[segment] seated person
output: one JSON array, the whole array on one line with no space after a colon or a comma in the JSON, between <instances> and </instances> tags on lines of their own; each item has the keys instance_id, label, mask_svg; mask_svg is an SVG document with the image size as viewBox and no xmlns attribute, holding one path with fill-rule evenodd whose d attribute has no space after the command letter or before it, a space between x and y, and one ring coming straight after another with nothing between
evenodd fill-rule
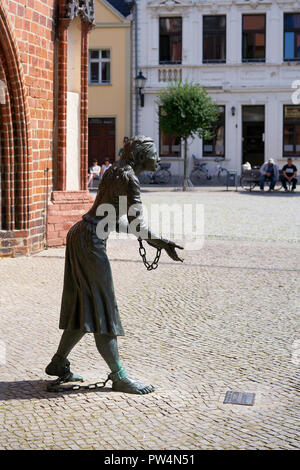
<instances>
[{"instance_id":1,"label":"seated person","mask_svg":"<svg viewBox=\"0 0 300 470\"><path fill-rule=\"evenodd\" d=\"M102 164L101 173L101 178L102 178L104 174L112 165L109 160L110 159L106 158L103 165Z\"/></svg>"},{"instance_id":2,"label":"seated person","mask_svg":"<svg viewBox=\"0 0 300 470\"><path fill-rule=\"evenodd\" d=\"M93 184L94 177L98 177L100 181L100 173L101 169L99 165L98 164L97 160L95 160L93 161L93 165L90 169L88 181L88 188L92 182Z\"/></svg>"},{"instance_id":3,"label":"seated person","mask_svg":"<svg viewBox=\"0 0 300 470\"><path fill-rule=\"evenodd\" d=\"M292 158L288 158L287 163L287 164L283 166L281 180L285 191L288 191L287 186L287 182L291 182L292 183L292 187L291 191L294 191L296 188L297 180L296 175L297 177L297 168L292 162Z\"/></svg>"},{"instance_id":4,"label":"seated person","mask_svg":"<svg viewBox=\"0 0 300 470\"><path fill-rule=\"evenodd\" d=\"M269 159L267 163L266 161L261 167L260 170L261 176L262 174L260 181L260 187L261 191L264 191L264 185L267 178L270 180L270 191L274 190L275 184L279 179L279 169L277 165L275 164L273 159Z\"/></svg>"}]
</instances>

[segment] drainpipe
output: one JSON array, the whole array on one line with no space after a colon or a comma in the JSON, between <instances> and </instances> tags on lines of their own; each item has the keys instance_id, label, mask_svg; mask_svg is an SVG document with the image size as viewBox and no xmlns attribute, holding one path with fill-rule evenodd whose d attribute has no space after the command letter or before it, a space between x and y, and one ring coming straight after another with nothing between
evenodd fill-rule
<instances>
[{"instance_id":1,"label":"drainpipe","mask_svg":"<svg viewBox=\"0 0 300 470\"><path fill-rule=\"evenodd\" d=\"M135 33L135 78L138 74L138 4L137 0L125 0L125 4L126 2L128 6L134 13ZM135 87L135 135L138 135L138 113L139 93L137 87Z\"/></svg>"},{"instance_id":2,"label":"drainpipe","mask_svg":"<svg viewBox=\"0 0 300 470\"><path fill-rule=\"evenodd\" d=\"M138 6L136 0L135 3L135 78L138 74ZM138 113L139 95L137 87L135 90L135 115L135 134L138 135Z\"/></svg>"}]
</instances>

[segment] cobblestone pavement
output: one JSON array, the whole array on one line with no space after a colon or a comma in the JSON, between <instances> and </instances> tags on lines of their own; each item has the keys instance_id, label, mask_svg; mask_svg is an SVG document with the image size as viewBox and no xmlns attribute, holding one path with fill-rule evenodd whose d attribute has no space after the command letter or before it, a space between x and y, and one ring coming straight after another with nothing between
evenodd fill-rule
<instances>
[{"instance_id":1,"label":"cobblestone pavement","mask_svg":"<svg viewBox=\"0 0 300 470\"><path fill-rule=\"evenodd\" d=\"M121 357L130 375L156 386L156 392L147 396L135 396L112 392L109 387L102 390L54 394L46 393L44 368L55 351L60 336L58 321L64 262L64 249L51 249L30 257L0 260L0 319L1 329L0 358L2 362L0 390L1 449L294 449L300 447L299 430L299 307L299 194L250 194L211 188L184 193L156 188L144 190L143 199L147 204L165 199L178 202L194 200L204 204L206 241L202 250L184 252L184 264L174 263L163 254L158 269L150 273L146 271L140 260L137 241L110 240L108 247L115 281L115 287L126 337L119 340ZM86 335L71 353L70 358L74 371L83 373L87 382L105 379L108 370L97 352L92 335ZM257 393L254 407L222 404L227 390ZM154 250L149 247L149 257L154 256ZM4 346L6 346L6 364L4 364Z\"/></svg>"}]
</instances>

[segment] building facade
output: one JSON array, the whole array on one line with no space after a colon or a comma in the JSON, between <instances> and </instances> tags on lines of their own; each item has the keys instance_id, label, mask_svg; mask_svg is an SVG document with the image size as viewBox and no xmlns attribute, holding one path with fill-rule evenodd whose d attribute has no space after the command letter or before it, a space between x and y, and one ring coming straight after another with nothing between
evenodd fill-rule
<instances>
[{"instance_id":1,"label":"building facade","mask_svg":"<svg viewBox=\"0 0 300 470\"><path fill-rule=\"evenodd\" d=\"M91 204L87 187L88 149L88 35L94 21L94 9L93 0L0 0L0 143L1 147L0 172L1 178L0 207L0 256L32 253L47 246L56 246L64 243L68 229Z\"/></svg>"},{"instance_id":2,"label":"building facade","mask_svg":"<svg viewBox=\"0 0 300 470\"><path fill-rule=\"evenodd\" d=\"M131 20L125 18L131 13L124 2L117 1L95 0L95 26L89 37L89 89L88 93L89 115L89 167L95 158L101 164L107 157L112 163L118 158L119 150L122 146L124 136L129 136L131 129Z\"/></svg>"},{"instance_id":3,"label":"building facade","mask_svg":"<svg viewBox=\"0 0 300 470\"><path fill-rule=\"evenodd\" d=\"M261 165L267 158L274 158L279 165L284 165L287 157L300 158L300 110L298 89L300 84L300 2L287 0L217 0L213 1L193 0L137 1L137 54L138 68L147 79L144 90L144 108L139 101L134 101L133 116L137 110L138 132L154 137L162 159L171 163L171 174L183 174L183 153L181 143L173 136L165 136L160 132L158 114L158 93L173 80L187 80L202 84L220 109L220 119L215 125L215 137L207 142L197 139L190 143L189 156L191 169L192 153L213 165L216 157L224 159L223 166L241 172L242 163L250 162L252 166Z\"/></svg>"}]
</instances>

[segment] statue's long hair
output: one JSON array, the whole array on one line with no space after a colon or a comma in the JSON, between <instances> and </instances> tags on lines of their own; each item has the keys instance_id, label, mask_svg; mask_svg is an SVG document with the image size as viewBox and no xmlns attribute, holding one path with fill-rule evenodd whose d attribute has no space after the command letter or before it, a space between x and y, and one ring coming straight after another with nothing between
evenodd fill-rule
<instances>
[{"instance_id":1,"label":"statue's long hair","mask_svg":"<svg viewBox=\"0 0 300 470\"><path fill-rule=\"evenodd\" d=\"M136 136L129 139L125 144L123 149L122 158L123 162L131 166L139 166L145 159L150 149L154 146L154 142L152 138L144 136Z\"/></svg>"},{"instance_id":2,"label":"statue's long hair","mask_svg":"<svg viewBox=\"0 0 300 470\"><path fill-rule=\"evenodd\" d=\"M136 136L129 139L124 145L122 154L120 167L114 165L105 172L98 188L97 196L95 202L97 205L103 194L110 185L118 178L128 180L128 172L132 172L136 168L142 166L150 149L154 146L154 142L152 138L143 136Z\"/></svg>"}]
</instances>

